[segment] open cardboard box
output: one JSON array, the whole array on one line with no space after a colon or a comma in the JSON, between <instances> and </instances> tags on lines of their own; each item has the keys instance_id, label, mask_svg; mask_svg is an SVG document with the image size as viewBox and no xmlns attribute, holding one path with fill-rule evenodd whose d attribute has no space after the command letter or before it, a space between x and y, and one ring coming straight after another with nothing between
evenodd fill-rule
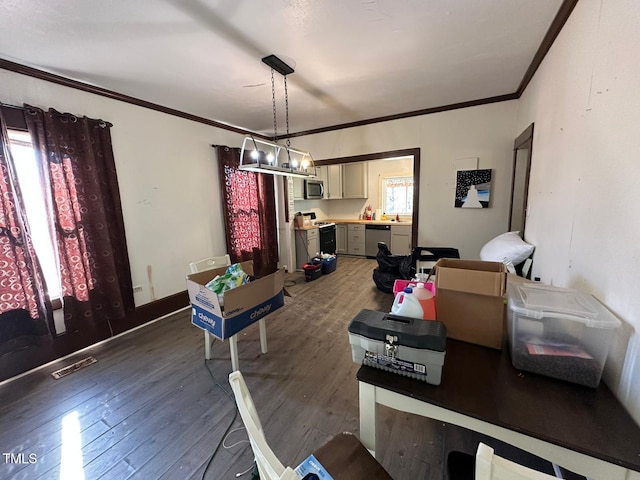
<instances>
[{"instance_id":1,"label":"open cardboard box","mask_svg":"<svg viewBox=\"0 0 640 480\"><path fill-rule=\"evenodd\" d=\"M502 349L506 334L504 297L506 289L506 266L502 263L470 260L450 259L440 259L435 265L436 304L437 320L446 324L448 337L497 349Z\"/></svg>"},{"instance_id":2,"label":"open cardboard box","mask_svg":"<svg viewBox=\"0 0 640 480\"><path fill-rule=\"evenodd\" d=\"M192 274L187 276L187 288L192 308L192 323L201 328L208 331L218 339L223 340L230 337L284 305L284 269L280 269L274 273L227 291L224 295L224 310L220 306L217 294L205 287L207 283L217 276L226 273L227 266ZM252 261L241 262L242 269L250 276L254 273Z\"/></svg>"},{"instance_id":3,"label":"open cardboard box","mask_svg":"<svg viewBox=\"0 0 640 480\"><path fill-rule=\"evenodd\" d=\"M296 215L295 218L295 226L298 228L304 228L311 227L312 225L311 215Z\"/></svg>"}]
</instances>

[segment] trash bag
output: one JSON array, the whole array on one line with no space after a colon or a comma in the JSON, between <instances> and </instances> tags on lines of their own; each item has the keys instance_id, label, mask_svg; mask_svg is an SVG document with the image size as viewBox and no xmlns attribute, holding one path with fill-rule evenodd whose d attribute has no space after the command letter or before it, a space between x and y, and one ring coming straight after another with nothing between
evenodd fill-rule
<instances>
[{"instance_id":1,"label":"trash bag","mask_svg":"<svg viewBox=\"0 0 640 480\"><path fill-rule=\"evenodd\" d=\"M376 255L376 259L378 264L378 269L382 272L394 273L399 275L400 269L400 264L405 260L406 256L400 255L393 255L387 246L384 242L378 242L378 251Z\"/></svg>"},{"instance_id":2,"label":"trash bag","mask_svg":"<svg viewBox=\"0 0 640 480\"><path fill-rule=\"evenodd\" d=\"M378 242L378 251L376 257L378 267L373 270L372 278L378 289L383 292L388 293L392 293L395 280L403 278L401 274L401 267L407 260L411 256L399 255L393 255L386 244L383 242Z\"/></svg>"},{"instance_id":3,"label":"trash bag","mask_svg":"<svg viewBox=\"0 0 640 480\"><path fill-rule=\"evenodd\" d=\"M385 293L392 293L395 281L398 277L396 273L381 271L380 268L374 268L372 277L374 282L379 290Z\"/></svg>"},{"instance_id":4,"label":"trash bag","mask_svg":"<svg viewBox=\"0 0 640 480\"><path fill-rule=\"evenodd\" d=\"M403 260L399 266L399 278L401 279L408 280L412 279L415 275L416 271L416 265L413 259L413 255L407 255Z\"/></svg>"}]
</instances>

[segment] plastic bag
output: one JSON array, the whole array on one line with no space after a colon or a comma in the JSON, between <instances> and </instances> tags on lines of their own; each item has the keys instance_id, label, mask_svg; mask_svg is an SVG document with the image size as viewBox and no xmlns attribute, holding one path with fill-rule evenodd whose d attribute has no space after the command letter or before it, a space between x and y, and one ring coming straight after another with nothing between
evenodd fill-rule
<instances>
[{"instance_id":1,"label":"plastic bag","mask_svg":"<svg viewBox=\"0 0 640 480\"><path fill-rule=\"evenodd\" d=\"M223 296L226 291L248 283L249 277L242 268L241 264L237 263L228 267L225 274L217 276L206 284L205 287L217 294L220 305L223 306L224 302Z\"/></svg>"},{"instance_id":2,"label":"plastic bag","mask_svg":"<svg viewBox=\"0 0 640 480\"><path fill-rule=\"evenodd\" d=\"M379 290L385 293L392 293L394 283L397 278L397 274L380 270L379 268L374 268L372 276L373 280Z\"/></svg>"},{"instance_id":3,"label":"plastic bag","mask_svg":"<svg viewBox=\"0 0 640 480\"><path fill-rule=\"evenodd\" d=\"M400 255L393 255L387 246L384 242L378 242L378 251L376 255L376 259L378 264L378 268L380 272L393 273L399 275L401 263L406 259L406 256Z\"/></svg>"}]
</instances>

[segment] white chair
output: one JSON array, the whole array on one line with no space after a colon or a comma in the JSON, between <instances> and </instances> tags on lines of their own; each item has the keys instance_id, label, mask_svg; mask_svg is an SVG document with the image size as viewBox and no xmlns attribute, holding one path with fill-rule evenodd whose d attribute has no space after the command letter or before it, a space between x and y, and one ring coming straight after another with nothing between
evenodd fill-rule
<instances>
[{"instance_id":1,"label":"white chair","mask_svg":"<svg viewBox=\"0 0 640 480\"><path fill-rule=\"evenodd\" d=\"M347 478L351 480L393 480L384 469L358 440L354 435L343 433L336 436L313 454L336 480ZM255 405L242 375L240 371L234 371L229 376L229 382L233 391L238 409L246 429L254 455L259 474L261 480L299 480L298 476L291 467L283 465L268 445ZM338 474L332 474L331 466L333 467Z\"/></svg>"},{"instance_id":2,"label":"white chair","mask_svg":"<svg viewBox=\"0 0 640 480\"><path fill-rule=\"evenodd\" d=\"M261 480L299 480L298 476L291 467L284 467L268 445L263 430L261 423L254 404L243 377L239 371L234 371L229 376L229 382L232 388L240 415L246 428L254 455L259 474Z\"/></svg>"},{"instance_id":3,"label":"white chair","mask_svg":"<svg viewBox=\"0 0 640 480\"><path fill-rule=\"evenodd\" d=\"M223 256L215 256L206 258L189 264L191 273L198 273L207 270L231 265L231 260L228 253ZM239 369L238 351L237 344L237 334L229 338L230 353L232 365L232 370L235 371ZM263 354L267 352L266 324L264 317L259 320L261 350ZM206 329L204 331L205 353L205 359L211 360L211 343L215 340Z\"/></svg>"},{"instance_id":4,"label":"white chair","mask_svg":"<svg viewBox=\"0 0 640 480\"><path fill-rule=\"evenodd\" d=\"M227 266L231 265L231 260L229 255L225 254L224 256L209 257L189 264L191 273L197 273L206 270L216 268L223 266Z\"/></svg>"},{"instance_id":5,"label":"white chair","mask_svg":"<svg viewBox=\"0 0 640 480\"><path fill-rule=\"evenodd\" d=\"M558 478L523 466L495 455L492 448L480 442L476 453L475 472L475 480L556 480Z\"/></svg>"}]
</instances>

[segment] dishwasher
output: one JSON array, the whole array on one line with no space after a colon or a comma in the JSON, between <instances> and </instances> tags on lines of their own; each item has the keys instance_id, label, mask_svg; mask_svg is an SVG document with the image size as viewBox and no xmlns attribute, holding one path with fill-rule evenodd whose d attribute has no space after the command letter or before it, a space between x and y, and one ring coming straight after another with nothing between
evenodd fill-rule
<instances>
[{"instance_id":1,"label":"dishwasher","mask_svg":"<svg viewBox=\"0 0 640 480\"><path fill-rule=\"evenodd\" d=\"M365 255L368 257L376 257L378 250L378 242L384 242L389 248L391 237L391 225L385 225L367 224L365 227Z\"/></svg>"}]
</instances>

